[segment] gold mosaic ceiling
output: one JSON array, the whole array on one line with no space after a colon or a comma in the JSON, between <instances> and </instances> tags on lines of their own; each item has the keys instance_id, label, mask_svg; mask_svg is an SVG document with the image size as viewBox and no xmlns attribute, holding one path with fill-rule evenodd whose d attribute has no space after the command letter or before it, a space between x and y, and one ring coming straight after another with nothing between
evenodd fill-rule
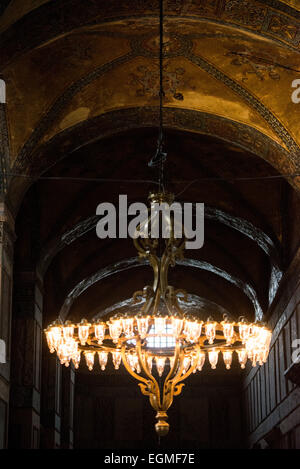
<instances>
[{"instance_id":1,"label":"gold mosaic ceiling","mask_svg":"<svg viewBox=\"0 0 300 469\"><path fill-rule=\"evenodd\" d=\"M2 66L1 73L7 84L7 112L9 131L11 165L33 158L38 148L43 148L59 136L90 122L102 115L123 111L129 112L131 120L139 122L141 109L151 109L155 125L155 109L158 104L158 42L157 1L93 2L83 12L81 1L64 2L59 10L54 9L54 2L14 1L10 2L0 21L4 44L10 44L15 38L15 47L10 55L2 49ZM292 81L300 77L300 18L298 1L196 0L192 1L166 1L165 40L165 106L175 117L177 110L186 115L190 112L221 119L217 131L212 128L207 132L228 140L237 141L237 136L230 137L230 125L239 125L239 134L243 128L248 132L247 147L255 150L258 140L256 134L268 139L272 148L265 157L281 172L290 172L299 169L299 151L300 137L299 124L300 106L291 102ZM20 35L26 25L26 37ZM23 15L27 15L20 21L16 20ZM282 152L285 160L278 156Z\"/></svg>"}]
</instances>

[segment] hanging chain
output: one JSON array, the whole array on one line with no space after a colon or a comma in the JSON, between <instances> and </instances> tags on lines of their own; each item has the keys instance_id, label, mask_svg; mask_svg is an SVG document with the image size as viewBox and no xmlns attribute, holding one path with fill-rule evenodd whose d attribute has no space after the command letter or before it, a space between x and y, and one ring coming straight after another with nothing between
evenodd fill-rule
<instances>
[{"instance_id":1,"label":"hanging chain","mask_svg":"<svg viewBox=\"0 0 300 469\"><path fill-rule=\"evenodd\" d=\"M163 143L163 0L160 0L160 14L159 33L160 31L159 38L160 36L159 43L159 72L160 86L159 93L160 113L158 146L160 159L159 160L159 190L161 191L163 184L163 157L162 153Z\"/></svg>"},{"instance_id":2,"label":"hanging chain","mask_svg":"<svg viewBox=\"0 0 300 469\"><path fill-rule=\"evenodd\" d=\"M167 154L163 150L163 100L164 96L163 83L163 0L160 0L160 10L159 33L159 131L156 154L147 165L151 167L159 166L159 172L158 179L159 191L162 192L164 191L164 163L166 159Z\"/></svg>"}]
</instances>

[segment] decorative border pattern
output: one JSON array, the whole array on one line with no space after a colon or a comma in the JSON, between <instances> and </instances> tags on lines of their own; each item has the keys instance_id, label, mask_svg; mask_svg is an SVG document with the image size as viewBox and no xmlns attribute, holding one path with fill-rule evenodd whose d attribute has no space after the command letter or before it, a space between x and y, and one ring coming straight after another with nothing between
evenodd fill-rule
<instances>
[{"instance_id":1,"label":"decorative border pattern","mask_svg":"<svg viewBox=\"0 0 300 469\"><path fill-rule=\"evenodd\" d=\"M80 27L125 19L130 19L134 20L138 17L158 18L158 6L156 1L150 0L134 0L127 2L122 0L90 2L88 8L81 1L75 0L64 1L60 8L60 16L57 15L57 5L53 2L49 2L32 11L11 26L8 30L3 32L0 37L0 62L3 68L17 56L62 34L66 34ZM201 19L216 20L226 25L230 25L244 29L278 41L299 50L300 46L300 12L276 0L255 1L251 0L196 0L186 3L176 0L166 1L165 9L166 15L197 20ZM24 37L28 39L19 43L17 48L14 42L14 37ZM261 19L256 11L263 11L264 13ZM34 35L27 35L30 30L36 31ZM37 24L40 30L37 34Z\"/></svg>"},{"instance_id":2,"label":"decorative border pattern","mask_svg":"<svg viewBox=\"0 0 300 469\"><path fill-rule=\"evenodd\" d=\"M260 114L278 136L286 145L291 152L290 157L294 160L296 164L299 164L300 153L298 144L294 140L289 133L277 118L272 113L269 109L247 90L240 85L235 81L216 68L216 67L201 57L190 54L187 58L193 63L212 76L223 83L240 96L252 108Z\"/></svg>"}]
</instances>

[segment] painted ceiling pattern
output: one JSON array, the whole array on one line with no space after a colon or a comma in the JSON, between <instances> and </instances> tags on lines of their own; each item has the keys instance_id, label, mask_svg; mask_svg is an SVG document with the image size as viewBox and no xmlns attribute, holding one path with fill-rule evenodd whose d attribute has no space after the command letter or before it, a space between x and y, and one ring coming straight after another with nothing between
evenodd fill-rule
<instances>
[{"instance_id":1,"label":"painted ceiling pattern","mask_svg":"<svg viewBox=\"0 0 300 469\"><path fill-rule=\"evenodd\" d=\"M157 105L158 89L157 59L158 49L157 19L153 13L158 8L155 1L131 2L96 2L91 5L90 15L95 14L93 18L83 18L78 28L64 14L64 21L48 26L47 39L41 25L35 23L36 33L14 51L18 53L5 62L1 72L7 83L7 112L10 143L10 165L30 154L40 145L49 142L58 134L108 112L125 109ZM204 112L249 126L265 135L289 152L294 164L298 165L300 134L298 127L298 109L291 99L293 80L300 77L299 45L300 41L300 14L281 2L240 0L214 1L166 1L165 68L165 107ZM53 2L48 2L37 9L37 2L28 2L29 12L23 19L29 21L31 15L41 15L43 8L53 8ZM65 2L65 8L78 6L78 2ZM40 17L33 16L32 21Z\"/></svg>"}]
</instances>

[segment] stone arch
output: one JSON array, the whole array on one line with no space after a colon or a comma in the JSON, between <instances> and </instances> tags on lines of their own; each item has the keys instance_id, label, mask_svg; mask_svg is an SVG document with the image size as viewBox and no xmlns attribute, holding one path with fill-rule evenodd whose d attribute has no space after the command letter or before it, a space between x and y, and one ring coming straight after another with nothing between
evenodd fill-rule
<instances>
[{"instance_id":1,"label":"stone arch","mask_svg":"<svg viewBox=\"0 0 300 469\"><path fill-rule=\"evenodd\" d=\"M99 139L117 134L128 130L149 127L157 127L157 107L141 107L118 110L109 112L71 127L59 133L48 142L43 144L30 154L19 155L13 166L9 192L9 200L16 211L24 194L32 182L36 180L46 171L56 163L79 148ZM296 160L291 158L291 154L272 139L252 127L218 116L202 112L184 109L166 108L164 116L165 126L171 129L187 131L216 137L251 152L262 158L274 167L280 174L285 175L288 182L298 191L300 186L300 176L288 176L300 172L300 165Z\"/></svg>"}]
</instances>

